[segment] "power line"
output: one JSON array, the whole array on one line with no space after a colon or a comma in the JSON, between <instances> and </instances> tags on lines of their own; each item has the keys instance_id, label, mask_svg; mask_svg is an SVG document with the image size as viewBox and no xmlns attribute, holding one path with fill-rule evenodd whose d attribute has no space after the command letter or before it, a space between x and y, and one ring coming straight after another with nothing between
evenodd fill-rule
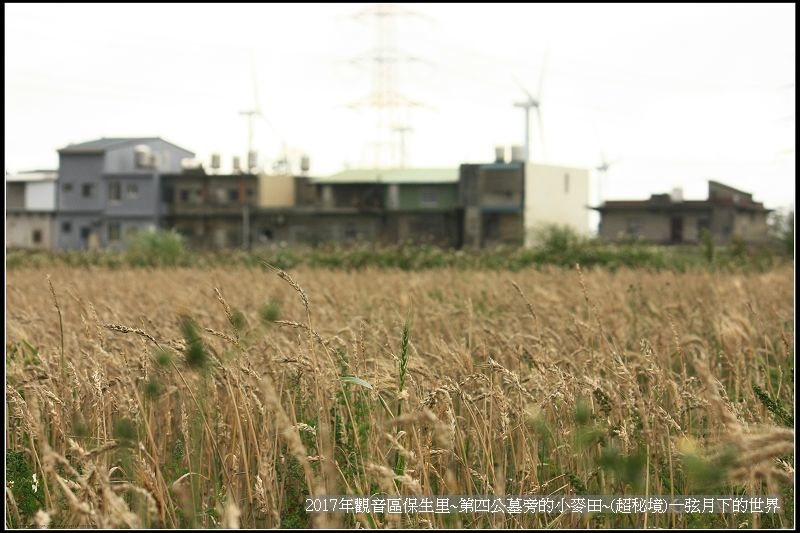
<instances>
[{"instance_id":1,"label":"power line","mask_svg":"<svg viewBox=\"0 0 800 533\"><path fill-rule=\"evenodd\" d=\"M374 46L362 56L350 61L354 64L367 64L372 71L372 90L368 95L349 106L354 108L367 107L373 110L375 118L374 165L377 169L389 165L405 165L406 152L405 133L411 131L408 118L410 108L424 105L404 95L397 88L397 67L405 63L423 61L419 58L402 52L396 46L396 24L399 17L421 16L415 12L392 4L378 4L367 8L354 15L354 19L369 19L372 23L375 39ZM399 146L393 135L398 131L402 131ZM405 117L398 121L398 113L405 110Z\"/></svg>"}]
</instances>

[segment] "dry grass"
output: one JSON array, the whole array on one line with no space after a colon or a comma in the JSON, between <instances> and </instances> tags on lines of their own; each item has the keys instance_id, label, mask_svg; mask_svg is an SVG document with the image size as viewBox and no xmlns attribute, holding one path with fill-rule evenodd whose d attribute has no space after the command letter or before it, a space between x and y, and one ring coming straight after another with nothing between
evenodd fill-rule
<instances>
[{"instance_id":1,"label":"dry grass","mask_svg":"<svg viewBox=\"0 0 800 533\"><path fill-rule=\"evenodd\" d=\"M463 515L346 516L305 513L305 496L326 494L489 495L610 494L621 495L744 494L793 496L793 284L791 267L751 274L663 273L552 270L511 273L449 271L410 273L366 270L356 273L303 269L291 272L246 269L116 270L64 268L52 271L16 269L8 277L6 444L40 480L35 494L7 489L7 524L104 527L331 527L792 527L792 512L758 519L750 515L705 516L700 522L681 515L617 516ZM265 302L277 304L281 317L269 325L258 319ZM403 324L410 323L407 349L400 349ZM754 393L754 384L774 402L766 404Z\"/></svg>"}]
</instances>

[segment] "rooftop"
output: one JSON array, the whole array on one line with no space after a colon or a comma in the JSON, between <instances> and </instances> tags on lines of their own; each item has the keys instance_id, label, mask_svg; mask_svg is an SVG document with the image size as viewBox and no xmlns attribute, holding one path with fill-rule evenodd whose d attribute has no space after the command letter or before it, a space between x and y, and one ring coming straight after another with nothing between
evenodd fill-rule
<instances>
[{"instance_id":1,"label":"rooftop","mask_svg":"<svg viewBox=\"0 0 800 533\"><path fill-rule=\"evenodd\" d=\"M58 170L32 170L30 171L21 171L16 173L6 174L6 182L27 182L50 181L56 180L58 177Z\"/></svg>"},{"instance_id":2,"label":"rooftop","mask_svg":"<svg viewBox=\"0 0 800 533\"><path fill-rule=\"evenodd\" d=\"M76 144L71 144L57 151L62 154L95 154L102 153L109 149L123 146L128 144L141 143L147 141L152 141L159 140L187 151L186 149L174 144L159 137L142 137L136 138L125 137L121 138L103 138Z\"/></svg>"},{"instance_id":3,"label":"rooftop","mask_svg":"<svg viewBox=\"0 0 800 533\"><path fill-rule=\"evenodd\" d=\"M706 210L722 206L732 206L740 210L759 211L771 211L764 208L763 203L753 201L752 194L709 179L709 195L707 200L690 200L674 199L668 194L653 194L648 200L609 200L599 206L590 208L598 211L623 210L638 210L642 209L655 210L666 210L675 211L701 209Z\"/></svg>"},{"instance_id":4,"label":"rooftop","mask_svg":"<svg viewBox=\"0 0 800 533\"><path fill-rule=\"evenodd\" d=\"M390 184L428 184L435 183L442 184L457 183L459 178L459 168L405 168L403 169L353 169L342 171L327 177L313 178L311 182L325 184L351 183L356 184L385 183Z\"/></svg>"}]
</instances>

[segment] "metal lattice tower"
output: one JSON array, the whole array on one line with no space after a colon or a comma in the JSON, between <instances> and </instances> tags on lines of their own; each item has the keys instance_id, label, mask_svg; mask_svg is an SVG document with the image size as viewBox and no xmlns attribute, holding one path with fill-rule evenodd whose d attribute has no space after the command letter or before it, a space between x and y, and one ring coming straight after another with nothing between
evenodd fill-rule
<instances>
[{"instance_id":1,"label":"metal lattice tower","mask_svg":"<svg viewBox=\"0 0 800 533\"><path fill-rule=\"evenodd\" d=\"M353 108L367 107L373 109L375 120L374 163L375 168L383 168L388 166L401 167L406 164L406 151L405 134L412 130L408 124L410 109L423 105L406 97L397 90L398 78L397 69L400 64L419 60L418 58L401 53L395 45L397 21L402 16L419 16L418 14L404 8L391 4L376 4L357 13L353 18L360 19L371 19L373 26L375 44L372 50L351 62L358 64L367 64L372 70L372 92L349 106Z\"/></svg>"}]
</instances>

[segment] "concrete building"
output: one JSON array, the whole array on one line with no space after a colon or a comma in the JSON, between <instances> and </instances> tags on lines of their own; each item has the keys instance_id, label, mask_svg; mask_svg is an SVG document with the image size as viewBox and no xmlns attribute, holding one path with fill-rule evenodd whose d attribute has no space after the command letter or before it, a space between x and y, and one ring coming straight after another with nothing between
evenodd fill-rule
<instances>
[{"instance_id":1,"label":"concrete building","mask_svg":"<svg viewBox=\"0 0 800 533\"><path fill-rule=\"evenodd\" d=\"M536 164L530 162L498 160L491 164L461 164L460 199L464 211L463 238L465 246L476 248L501 245L518 246L531 246L534 242L536 231L544 225L555 224L569 227L580 234L589 234L589 225L587 204L589 199L589 171L585 169Z\"/></svg>"},{"instance_id":2,"label":"concrete building","mask_svg":"<svg viewBox=\"0 0 800 533\"><path fill-rule=\"evenodd\" d=\"M650 199L641 201L608 201L598 207L594 207L601 215L599 235L601 239L609 241L636 240L661 244L697 243L701 241L703 231L707 230L716 244L729 244L735 237L749 243L762 243L768 240L767 214L771 211L752 199L752 194L744 192L715 181L708 181L708 199L700 201L684 201L679 190L671 194L653 194Z\"/></svg>"},{"instance_id":3,"label":"concrete building","mask_svg":"<svg viewBox=\"0 0 800 533\"><path fill-rule=\"evenodd\" d=\"M260 176L253 174L207 174L202 168L185 170L181 173L164 174L161 183L165 207L162 219L162 227L175 230L184 236L188 243L194 248L227 248L245 246L251 241L250 230L251 220L262 196L259 184Z\"/></svg>"},{"instance_id":4,"label":"concrete building","mask_svg":"<svg viewBox=\"0 0 800 533\"><path fill-rule=\"evenodd\" d=\"M54 246L55 219L57 202L57 170L37 170L18 173L6 176L6 246L33 249L48 249Z\"/></svg>"},{"instance_id":5,"label":"concrete building","mask_svg":"<svg viewBox=\"0 0 800 533\"><path fill-rule=\"evenodd\" d=\"M161 174L180 172L183 159L195 157L192 152L159 138L104 138L97 140L67 146L59 151L59 183L56 234L57 247L63 249L83 249L100 247L123 248L127 240L140 230L160 226L160 217L163 208L159 182Z\"/></svg>"},{"instance_id":6,"label":"concrete building","mask_svg":"<svg viewBox=\"0 0 800 533\"><path fill-rule=\"evenodd\" d=\"M590 170L581 168L527 163L525 179L525 207L524 212L525 246L533 246L536 236L536 231L544 225L554 225L567 226L580 235L586 236L590 233L588 208L590 188L589 181Z\"/></svg>"},{"instance_id":7,"label":"concrete building","mask_svg":"<svg viewBox=\"0 0 800 533\"><path fill-rule=\"evenodd\" d=\"M461 220L458 192L459 173L457 168L407 168L403 169L358 169L346 170L330 176L312 179L312 183L317 186L318 208L330 214L350 209L349 218L338 230L332 230L336 241L373 240L384 244L409 243L426 243L449 247L459 247L461 243Z\"/></svg>"}]
</instances>

